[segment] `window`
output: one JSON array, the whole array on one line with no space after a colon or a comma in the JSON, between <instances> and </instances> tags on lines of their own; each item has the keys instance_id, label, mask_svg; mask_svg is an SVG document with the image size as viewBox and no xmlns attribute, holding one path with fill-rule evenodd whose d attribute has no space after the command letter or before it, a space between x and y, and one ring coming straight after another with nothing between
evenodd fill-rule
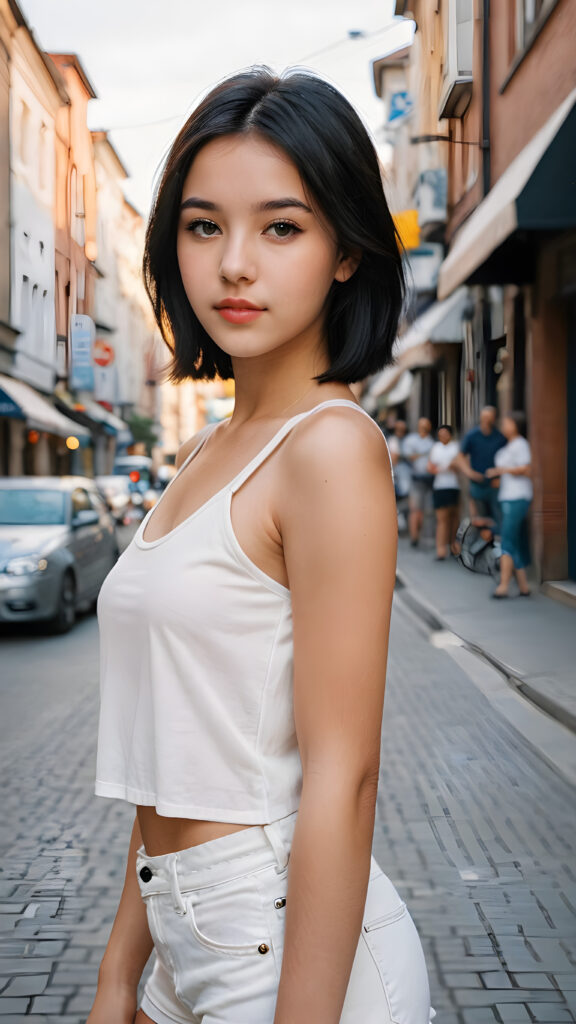
<instances>
[{"instance_id":1,"label":"window","mask_svg":"<svg viewBox=\"0 0 576 1024\"><path fill-rule=\"evenodd\" d=\"M82 488L76 488L72 493L72 514L74 518L80 511L91 510L92 507L89 496L86 490Z\"/></svg>"},{"instance_id":2,"label":"window","mask_svg":"<svg viewBox=\"0 0 576 1024\"><path fill-rule=\"evenodd\" d=\"M38 152L38 177L39 185L42 190L46 188L48 184L48 151L47 128L46 124L42 123L40 129Z\"/></svg>"},{"instance_id":3,"label":"window","mask_svg":"<svg viewBox=\"0 0 576 1024\"><path fill-rule=\"evenodd\" d=\"M20 297L20 306L19 325L25 334L30 324L31 316L31 310L30 306L31 300L30 283L28 275L23 275Z\"/></svg>"},{"instance_id":4,"label":"window","mask_svg":"<svg viewBox=\"0 0 576 1024\"><path fill-rule=\"evenodd\" d=\"M30 317L31 339L31 347L38 353L42 353L43 337L43 312L41 295L37 284L34 284L32 290L31 310Z\"/></svg>"},{"instance_id":5,"label":"window","mask_svg":"<svg viewBox=\"0 0 576 1024\"><path fill-rule=\"evenodd\" d=\"M522 50L528 46L537 30L537 26L542 23L542 20L555 4L555 0L517 0L517 49Z\"/></svg>"},{"instance_id":6,"label":"window","mask_svg":"<svg viewBox=\"0 0 576 1024\"><path fill-rule=\"evenodd\" d=\"M0 525L50 525L63 524L65 520L64 494L60 491L38 490L30 488L23 489L1 488L0 493Z\"/></svg>"},{"instance_id":7,"label":"window","mask_svg":"<svg viewBox=\"0 0 576 1024\"><path fill-rule=\"evenodd\" d=\"M448 0L443 6L443 24L445 53L442 84L438 115L439 119L463 116L469 104L472 92L473 37L474 28L473 7L473 0Z\"/></svg>"},{"instance_id":8,"label":"window","mask_svg":"<svg viewBox=\"0 0 576 1024\"><path fill-rule=\"evenodd\" d=\"M20 137L19 152L22 163L27 164L30 156L31 113L29 108L25 101L22 101L20 115Z\"/></svg>"}]
</instances>

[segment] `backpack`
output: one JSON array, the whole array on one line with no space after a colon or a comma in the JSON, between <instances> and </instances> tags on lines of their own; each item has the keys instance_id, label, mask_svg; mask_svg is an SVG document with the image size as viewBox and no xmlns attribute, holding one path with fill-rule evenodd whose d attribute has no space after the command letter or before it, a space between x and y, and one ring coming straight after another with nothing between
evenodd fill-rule
<instances>
[{"instance_id":1,"label":"backpack","mask_svg":"<svg viewBox=\"0 0 576 1024\"><path fill-rule=\"evenodd\" d=\"M495 543L493 530L488 523L476 524L469 518L464 518L457 529L456 539L460 547L460 552L457 557L458 562L470 571L495 576L499 574L499 565L500 547Z\"/></svg>"}]
</instances>

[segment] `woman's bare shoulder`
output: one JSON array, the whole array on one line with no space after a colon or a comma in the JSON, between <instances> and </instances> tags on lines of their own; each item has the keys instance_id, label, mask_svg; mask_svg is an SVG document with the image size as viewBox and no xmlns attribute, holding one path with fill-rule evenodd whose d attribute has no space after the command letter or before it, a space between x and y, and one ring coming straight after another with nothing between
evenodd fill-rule
<instances>
[{"instance_id":1,"label":"woman's bare shoulder","mask_svg":"<svg viewBox=\"0 0 576 1024\"><path fill-rule=\"evenodd\" d=\"M368 467L382 466L387 471L390 467L390 457L387 442L378 425L360 409L356 410L344 406L333 406L325 408L303 420L292 433L291 442L287 450L293 469L296 463L306 471L306 466L313 471L319 468L323 463L335 469L339 469L345 474L351 463L361 462Z\"/></svg>"}]
</instances>

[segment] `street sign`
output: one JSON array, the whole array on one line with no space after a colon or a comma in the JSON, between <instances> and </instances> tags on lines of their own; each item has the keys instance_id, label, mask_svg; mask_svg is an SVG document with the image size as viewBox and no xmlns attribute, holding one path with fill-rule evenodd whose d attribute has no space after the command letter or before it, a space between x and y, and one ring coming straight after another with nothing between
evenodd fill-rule
<instances>
[{"instance_id":1,"label":"street sign","mask_svg":"<svg viewBox=\"0 0 576 1024\"><path fill-rule=\"evenodd\" d=\"M390 105L388 119L388 123L397 122L403 119L412 111L413 105L412 99L407 91L399 91L392 94L390 100Z\"/></svg>"},{"instance_id":2,"label":"street sign","mask_svg":"<svg viewBox=\"0 0 576 1024\"><path fill-rule=\"evenodd\" d=\"M114 347L102 339L99 338L95 340L93 347L93 361L99 366L104 367L109 365L115 360L115 354Z\"/></svg>"},{"instance_id":3,"label":"street sign","mask_svg":"<svg viewBox=\"0 0 576 1024\"><path fill-rule=\"evenodd\" d=\"M72 315L70 336L71 364L69 384L70 388L93 391L94 386L94 369L92 359L92 349L95 333L95 325L90 316L82 314Z\"/></svg>"}]
</instances>

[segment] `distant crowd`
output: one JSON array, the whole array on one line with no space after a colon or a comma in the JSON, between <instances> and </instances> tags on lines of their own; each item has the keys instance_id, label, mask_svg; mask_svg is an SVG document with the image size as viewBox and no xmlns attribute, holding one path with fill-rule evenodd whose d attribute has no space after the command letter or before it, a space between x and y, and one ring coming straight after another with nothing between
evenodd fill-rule
<instances>
[{"instance_id":1,"label":"distant crowd","mask_svg":"<svg viewBox=\"0 0 576 1024\"><path fill-rule=\"evenodd\" d=\"M499 429L497 425L497 409L487 405L481 412L478 425L466 433L460 442L455 439L453 428L448 424L441 424L433 438L431 421L424 417L419 419L416 432L408 432L406 421L399 419L380 424L387 438L394 468L399 531L408 533L411 546L419 547L426 510L433 508L436 520L435 559L440 562L461 554L457 535L461 511L461 482L463 477L468 479L469 520L478 528L490 531L500 546L500 582L491 596L498 599L509 597L509 585L515 575L518 595L530 596L525 570L530 563L528 536L528 514L533 495L530 446L526 436L526 421L523 412L512 411L503 416Z\"/></svg>"}]
</instances>

